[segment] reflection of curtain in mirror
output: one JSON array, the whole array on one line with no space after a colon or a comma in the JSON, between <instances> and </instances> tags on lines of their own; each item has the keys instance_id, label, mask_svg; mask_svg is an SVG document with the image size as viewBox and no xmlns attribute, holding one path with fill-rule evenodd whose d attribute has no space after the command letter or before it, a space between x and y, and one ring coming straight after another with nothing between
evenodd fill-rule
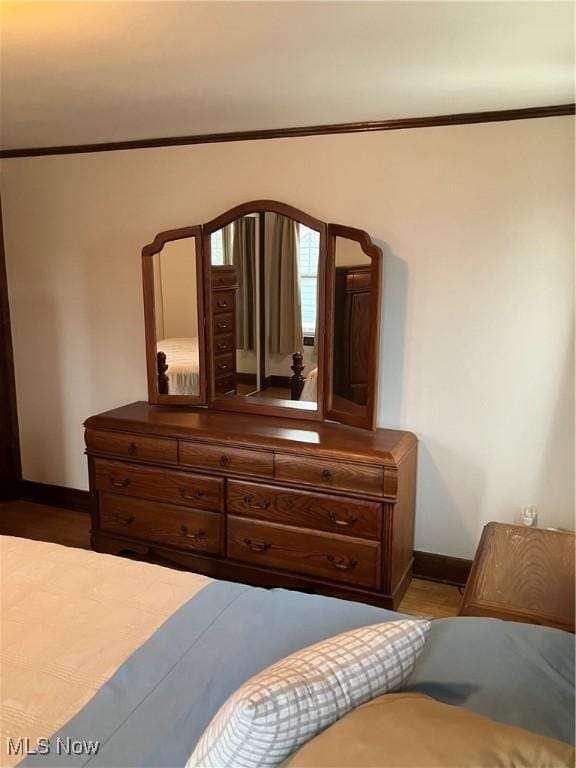
<instances>
[{"instance_id":1,"label":"reflection of curtain in mirror","mask_svg":"<svg viewBox=\"0 0 576 768\"><path fill-rule=\"evenodd\" d=\"M274 221L272 236L272 251L270 255L270 309L269 313L270 331L270 353L287 355L303 349L302 317L298 260L298 226L296 222L283 216L277 215Z\"/></svg>"},{"instance_id":2,"label":"reflection of curtain in mirror","mask_svg":"<svg viewBox=\"0 0 576 768\"><path fill-rule=\"evenodd\" d=\"M256 267L256 225L257 219L253 217L243 217L234 221L234 231L232 241L232 264L236 267L238 276L238 296L236 314L237 327L236 332L238 349L253 351L255 347L255 335L256 285L255 279ZM225 231L223 242L227 240ZM225 264L226 262L226 249L225 252Z\"/></svg>"},{"instance_id":3,"label":"reflection of curtain in mirror","mask_svg":"<svg viewBox=\"0 0 576 768\"><path fill-rule=\"evenodd\" d=\"M232 265L233 263L233 224L227 224L222 230L223 258L223 265Z\"/></svg>"}]
</instances>

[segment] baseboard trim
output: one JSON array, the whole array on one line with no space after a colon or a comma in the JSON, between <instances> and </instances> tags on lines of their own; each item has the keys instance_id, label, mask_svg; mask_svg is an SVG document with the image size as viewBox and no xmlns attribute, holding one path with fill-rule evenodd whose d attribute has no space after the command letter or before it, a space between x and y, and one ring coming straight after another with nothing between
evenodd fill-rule
<instances>
[{"instance_id":1,"label":"baseboard trim","mask_svg":"<svg viewBox=\"0 0 576 768\"><path fill-rule=\"evenodd\" d=\"M414 566L413 573L414 577L442 583L451 584L458 586L463 586L466 584L472 564L471 560L462 559L428 552L414 551Z\"/></svg>"},{"instance_id":2,"label":"baseboard trim","mask_svg":"<svg viewBox=\"0 0 576 768\"><path fill-rule=\"evenodd\" d=\"M20 483L20 489L19 496L21 500L60 508L73 510L88 513L89 507L90 495L88 491L31 481L23 480Z\"/></svg>"}]
</instances>

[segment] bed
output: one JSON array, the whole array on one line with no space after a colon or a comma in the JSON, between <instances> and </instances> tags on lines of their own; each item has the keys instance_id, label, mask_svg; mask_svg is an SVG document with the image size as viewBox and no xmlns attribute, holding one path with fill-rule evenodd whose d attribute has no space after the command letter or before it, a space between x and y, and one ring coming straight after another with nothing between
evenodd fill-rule
<instances>
[{"instance_id":1,"label":"bed","mask_svg":"<svg viewBox=\"0 0 576 768\"><path fill-rule=\"evenodd\" d=\"M200 363L198 341L198 337L184 337L163 339L157 342L157 356L159 375L159 390L161 394L182 395L199 395L200 389L199 369Z\"/></svg>"},{"instance_id":2,"label":"bed","mask_svg":"<svg viewBox=\"0 0 576 768\"><path fill-rule=\"evenodd\" d=\"M2 661L1 764L95 766L184 766L210 720L228 696L253 675L292 652L349 629L396 619L399 614L367 605L278 589L265 590L98 553L12 537L0 538L2 577ZM404 687L405 692L422 692L439 700L567 743L574 738L574 637L560 630L481 618L455 618L434 621L422 656ZM82 755L7 754L20 737L29 739L29 745L48 737L66 742L99 741L98 754L91 753L89 745Z\"/></svg>"}]
</instances>

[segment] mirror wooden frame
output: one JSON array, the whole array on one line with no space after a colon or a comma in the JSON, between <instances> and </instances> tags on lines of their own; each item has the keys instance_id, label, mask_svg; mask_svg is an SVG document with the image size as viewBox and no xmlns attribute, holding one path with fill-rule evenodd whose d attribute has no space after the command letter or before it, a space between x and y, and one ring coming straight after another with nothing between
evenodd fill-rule
<instances>
[{"instance_id":1,"label":"mirror wooden frame","mask_svg":"<svg viewBox=\"0 0 576 768\"><path fill-rule=\"evenodd\" d=\"M207 353L208 403L209 407L216 409L311 420L324 420L324 366L319 364L318 373L316 409L307 408L300 400L282 400L282 405L278 404L272 399L265 403L249 402L243 395L218 395L215 391L215 374L208 362L213 359L213 320L211 296L212 292L211 255L211 234L241 217L256 213L261 214L259 223L261 242L263 238L263 213L275 213L292 219L319 232L318 303L317 314L320 328L325 322L326 290L326 242L327 224L300 210L287 204L272 200L257 200L238 205L211 220L202 226L203 239L207 341ZM317 349L319 362L325 360L325 348L324 334L319 334Z\"/></svg>"},{"instance_id":2,"label":"mirror wooden frame","mask_svg":"<svg viewBox=\"0 0 576 768\"><path fill-rule=\"evenodd\" d=\"M376 419L378 387L380 321L382 286L382 268L383 256L381 248L374 244L368 233L363 230L337 224L327 224L327 241L326 330L325 335L326 339L324 364L325 390L325 418L348 425L372 430L376 429ZM368 348L369 362L366 411L365 415L349 413L334 406L333 391L335 300L336 260L336 238L341 238L357 242L363 251L371 260L371 279L372 291L370 313Z\"/></svg>"},{"instance_id":3,"label":"mirror wooden frame","mask_svg":"<svg viewBox=\"0 0 576 768\"><path fill-rule=\"evenodd\" d=\"M182 405L205 405L207 388L206 369L206 352L204 322L204 264L202 256L202 226L189 226L158 233L152 242L143 247L142 254L142 269L145 327L145 335L149 402L153 404ZM157 351L154 270L153 257L161 252L167 243L184 239L195 239L195 249L198 325L199 375L199 395L173 395L160 393L160 380L164 372L160 355Z\"/></svg>"}]
</instances>

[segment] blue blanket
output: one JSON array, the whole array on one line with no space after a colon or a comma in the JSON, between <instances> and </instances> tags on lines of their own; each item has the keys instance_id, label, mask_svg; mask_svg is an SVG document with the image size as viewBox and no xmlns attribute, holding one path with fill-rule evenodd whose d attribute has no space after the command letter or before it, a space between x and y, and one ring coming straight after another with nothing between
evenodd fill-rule
<instances>
[{"instance_id":1,"label":"blue blanket","mask_svg":"<svg viewBox=\"0 0 576 768\"><path fill-rule=\"evenodd\" d=\"M284 656L346 630L405 616L367 605L282 590L267 590L223 582L211 583L176 612L120 668L83 709L50 740L51 754L29 756L20 766L107 766L111 768L184 766L206 726L230 694L252 676ZM482 714L565 741L573 740L574 704L574 637L558 630L486 619L457 618L434 621L424 654L404 689L422 691L446 703L462 705ZM96 754L71 755L55 747L69 744L73 741L97 740L100 746Z\"/></svg>"}]
</instances>

